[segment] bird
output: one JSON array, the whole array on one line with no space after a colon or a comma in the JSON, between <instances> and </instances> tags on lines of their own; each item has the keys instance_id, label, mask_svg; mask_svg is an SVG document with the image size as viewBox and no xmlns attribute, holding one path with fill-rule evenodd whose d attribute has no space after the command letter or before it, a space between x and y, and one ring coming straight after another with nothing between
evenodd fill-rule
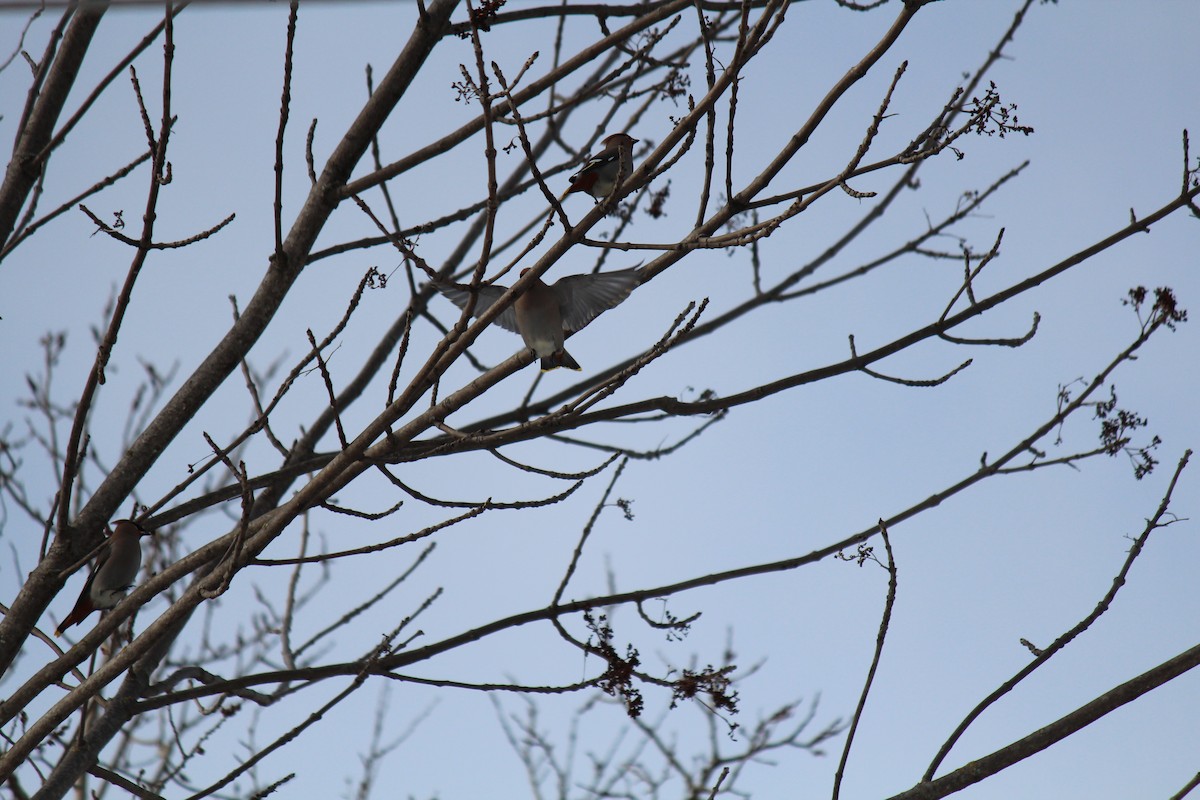
<instances>
[{"instance_id":1,"label":"bird","mask_svg":"<svg viewBox=\"0 0 1200 800\"><path fill-rule=\"evenodd\" d=\"M642 275L640 266L628 269L599 273L565 276L550 286L538 279L493 321L501 327L520 334L526 344L541 360L540 365L543 373L562 366L577 371L582 369L564 347L566 334L578 332L600 313L621 303L641 281ZM473 291L479 296L472 313L478 317L506 292L508 287L496 285L482 285ZM438 282L438 289L460 308L466 308L472 293L468 287ZM529 270L523 269L521 275L525 275Z\"/></svg>"},{"instance_id":2,"label":"bird","mask_svg":"<svg viewBox=\"0 0 1200 800\"><path fill-rule=\"evenodd\" d=\"M616 187L618 176L627 180L633 171L632 146L639 141L624 133L615 133L603 138L604 149L588 159L580 170L570 177L570 186L566 193L585 192L592 196L597 203L608 196Z\"/></svg>"},{"instance_id":3,"label":"bird","mask_svg":"<svg viewBox=\"0 0 1200 800\"><path fill-rule=\"evenodd\" d=\"M113 522L113 532L107 540L105 548L88 578L74 607L58 626L55 635L61 637L66 629L83 621L95 610L106 610L115 606L124 596L136 578L141 566L142 557L140 537L151 534L132 520L123 519Z\"/></svg>"}]
</instances>

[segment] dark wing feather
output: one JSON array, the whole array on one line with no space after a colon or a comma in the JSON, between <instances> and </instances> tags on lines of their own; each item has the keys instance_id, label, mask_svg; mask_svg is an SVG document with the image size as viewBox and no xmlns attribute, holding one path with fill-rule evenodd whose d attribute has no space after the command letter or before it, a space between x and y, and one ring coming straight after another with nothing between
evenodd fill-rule
<instances>
[{"instance_id":1,"label":"dark wing feather","mask_svg":"<svg viewBox=\"0 0 1200 800\"><path fill-rule=\"evenodd\" d=\"M107 551L104 551L97 560L86 580L82 590L70 613L61 621L55 632L55 636L61 636L65 630L80 623L96 610L90 596L93 583L97 574L107 558Z\"/></svg>"},{"instance_id":2,"label":"dark wing feather","mask_svg":"<svg viewBox=\"0 0 1200 800\"><path fill-rule=\"evenodd\" d=\"M606 165L615 162L619 157L619 151L615 148L608 148L589 158L577 172L568 178L572 184L589 172L594 172L601 169Z\"/></svg>"},{"instance_id":3,"label":"dark wing feather","mask_svg":"<svg viewBox=\"0 0 1200 800\"><path fill-rule=\"evenodd\" d=\"M501 297L508 287L492 285L482 285L476 291L478 299L473 310L473 314L476 318ZM465 309L472 293L460 284L434 283L439 291L461 309ZM499 326L515 333L519 333L514 308L511 304L493 322Z\"/></svg>"},{"instance_id":4,"label":"dark wing feather","mask_svg":"<svg viewBox=\"0 0 1200 800\"><path fill-rule=\"evenodd\" d=\"M565 276L552 286L559 297L564 330L570 333L579 331L603 311L613 308L627 298L641 280L640 267L603 273Z\"/></svg>"}]
</instances>

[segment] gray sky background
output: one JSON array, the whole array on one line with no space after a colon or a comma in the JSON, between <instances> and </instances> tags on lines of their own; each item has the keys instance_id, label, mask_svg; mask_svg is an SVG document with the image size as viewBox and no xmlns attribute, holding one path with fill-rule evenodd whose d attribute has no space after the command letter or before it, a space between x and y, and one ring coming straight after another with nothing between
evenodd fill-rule
<instances>
[{"instance_id":1,"label":"gray sky background","mask_svg":"<svg viewBox=\"0 0 1200 800\"><path fill-rule=\"evenodd\" d=\"M861 376L837 377L742 408L670 459L630 463L614 493L633 501L634 520L607 509L567 597L603 592L608 568L624 590L806 553L874 524L973 472L983 452L1001 453L1054 413L1058 386L1093 376L1137 334L1137 319L1120 302L1132 285L1174 287L1185 309L1198 305L1197 221L1180 214L973 323L962 335L1017 337L1040 312L1040 333L1020 350L924 344L880 366L888 374L931 379L974 357L973 366L939 388L914 390ZM900 587L888 644L848 768L843 798L880 797L912 786L955 724L983 697L1029 661L1020 637L1044 647L1088 613L1107 589L1185 449L1200 444L1196 407L1200 334L1194 321L1157 337L1115 379L1121 406L1139 411L1163 440L1157 472L1138 483L1124 457L993 479L892 530ZM889 251L1027 158L1032 164L957 232L983 251L1004 227L1002 255L975 284L981 295L1020 281L1168 202L1180 189L1184 127L1200 155L1200 91L1195 80L1200 4L1078 1L1036 6L991 77L1034 136L966 140L964 160L942 157L921 170L922 186L815 278L829 278ZM95 415L122 421L144 361L188 373L221 336L230 320L229 294L248 300L271 253L272 165L287 7L196 4L177 19L171 183L162 194L156 239L186 238L236 211L232 226L199 246L153 256L142 276ZM763 665L740 689L743 727L792 699L821 698L814 726L852 714L871 656L886 588L884 570L828 560L800 570L692 592L669 601L672 614L704 613L682 644L645 630L631 608L617 612L617 639L635 642L649 664L716 661L731 631L740 666ZM908 259L864 279L777 308L661 359L616 398L728 393L845 358L851 333L863 351L935 319L961 279L961 264ZM943 765L943 772L989 753L1194 644L1200 631L1197 525L1191 519L1155 533L1114 606L1100 622L979 720ZM482 519L441 538L436 555L388 607L347 629L327 661L358 653L439 586L446 594L420 622L427 642L549 601L608 474L601 475L559 506ZM39 339L49 330L69 334L55 393L64 404L77 395L94 354L89 331L124 276L130 254L73 211L0 264L0 423L24 429L24 374L40 370ZM1199 675L1186 675L1057 746L960 795L969 798L1168 798L1197 772ZM1018 3L949 0L922 10L899 43L848 96L780 179L781 191L834 175L853 153L897 65L910 62L874 152L887 155L909 141L996 43ZM304 136L316 116L315 154L325 157L365 98L363 66L385 71L408 36L416 9L409 4L321 4L300 8L285 194L285 225L305 198ZM748 70L741 88L736 177L755 176L830 87L894 21L896 8L853 14L824 1L795 4L775 44ZM395 736L431 705L432 713L384 765L376 797L517 797L529 792L485 694L390 685L388 731ZM709 297L712 317L750 295L748 252L691 256L569 342L584 369L604 367L647 347L691 300ZM283 371L336 322L365 270L396 271L397 253L380 247L313 263L252 355L261 370L282 356ZM383 685L371 684L259 770L262 783L298 771L280 796L335 797L354 779ZM594 671L547 627L522 630L451 654L413 674L481 682L570 683ZM53 163L41 208L48 209L142 151L145 143L129 81L119 79ZM384 131L385 162L441 137L478 113L452 93L470 44L447 39ZM482 144L478 138L391 185L404 223L436 217L484 195ZM401 476L435 496L472 500L541 497L564 489L479 456L423 463ZM156 501L209 452L200 431L225 439L248 422L244 385L235 375L138 488L140 502ZM783 276L816 255L871 207L837 192L761 245L765 276ZM741 787L756 797L821 796L829 790L842 739L821 759L789 753L748 770ZM401 271L385 290L369 291L330 365L345 380L407 299ZM671 241L692 225L701 153L693 151L673 172L666 219L639 217L625 235L635 241ZM410 501L402 515L372 524L316 513L311 524L333 548L396 537L442 517ZM87 87L155 23L149 8L107 14L79 84ZM6 557L0 565L0 597L11 598L36 556L40 533L11 506L0 504ZM415 555L394 551L334 568L334 593L346 606L372 595ZM484 38L487 54L513 76L533 49L549 58L550 27L503 26ZM247 569L212 612L214 625L243 626L254 603L252 582L282 603L285 575ZM145 194L145 170L87 202L104 219L118 209L136 231ZM272 421L289 435L326 403L319 375L307 375ZM597 453L540 443L512 448L510 456L562 471L595 466ZM269 713L255 736L261 746L343 686L326 684ZM676 439L696 424L695 420L587 432L646 450ZM19 59L0 74L0 136L12 137L28 78ZM467 424L522 397L536 371L527 368L450 421ZM685 752L708 737L702 711L687 706L667 715L663 730ZM625 718L615 705L588 716L580 751L602 751ZM342 205L316 248L375 233L353 204ZM342 504L379 511L399 499L384 482L369 478L338 499ZM245 747L232 736L214 737L197 784L232 767ZM547 731L563 736L584 696L538 699ZM136 63L153 115L158 112L162 49L156 44ZM492 364L515 352L520 340L498 329L484 333L474 351ZM682 109L662 102L632 134L657 142ZM1178 516L1196 518L1199 479L1193 462L1174 494ZM1081 416L1064 429L1060 454L1092 446L1096 428ZM499 218L503 239L544 203L531 192ZM418 251L435 266L456 244L456 230L421 238ZM187 530L197 545L228 530L231 518L215 513ZM95 446L111 464L123 431L97 424ZM1 13L0 51L11 52L25 16ZM554 268L551 277L590 269L597 254L579 251ZM272 469L274 453L259 446L245 455L252 474ZM48 464L30 492L48 507L54 484ZM17 671L34 671L50 655L32 642ZM647 691L647 721L660 719L670 698ZM53 14L36 22L26 46L39 53ZM60 620L79 588L76 577L50 611ZM374 416L383 400L346 415L350 430ZM597 120L578 114L565 133L585 138ZM860 192L889 187L888 172L854 182ZM579 19L568 41L590 42L596 24ZM541 396L572 380L560 371L542 379ZM341 614L340 606L308 618L314 632ZM414 355L436 341L427 325L413 338ZM297 539L285 536L268 555L293 555ZM464 362L447 378L468 382L475 374ZM567 209L579 218L588 204L574 196ZM521 712L521 698L499 698L506 710ZM638 261L616 252L609 269Z\"/></svg>"}]
</instances>

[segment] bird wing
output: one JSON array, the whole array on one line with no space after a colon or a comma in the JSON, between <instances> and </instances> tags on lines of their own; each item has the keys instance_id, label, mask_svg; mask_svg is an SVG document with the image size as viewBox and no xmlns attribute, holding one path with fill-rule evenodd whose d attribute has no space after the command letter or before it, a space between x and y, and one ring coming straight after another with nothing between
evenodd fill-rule
<instances>
[{"instance_id":1,"label":"bird wing","mask_svg":"<svg viewBox=\"0 0 1200 800\"><path fill-rule=\"evenodd\" d=\"M619 157L619 150L615 147L611 147L603 150L599 153L590 157L576 173L569 178L570 182L573 184L586 175L597 171L606 165L615 162Z\"/></svg>"},{"instance_id":2,"label":"bird wing","mask_svg":"<svg viewBox=\"0 0 1200 800\"><path fill-rule=\"evenodd\" d=\"M108 558L108 548L106 547L97 558L71 611L59 624L55 632L55 636L61 636L65 630L83 621L94 609L91 593L92 586L98 572Z\"/></svg>"},{"instance_id":3,"label":"bird wing","mask_svg":"<svg viewBox=\"0 0 1200 800\"><path fill-rule=\"evenodd\" d=\"M508 287L492 285L481 285L474 291L478 296L473 312L474 317L478 317L504 294ZM460 285L437 282L435 284L439 291L461 309L465 309L472 293L469 289ZM517 333L518 329L514 307L511 305L495 318L494 323L505 329Z\"/></svg>"},{"instance_id":4,"label":"bird wing","mask_svg":"<svg viewBox=\"0 0 1200 800\"><path fill-rule=\"evenodd\" d=\"M566 276L552 285L560 301L564 331L573 333L580 330L603 311L614 307L626 299L641 280L641 269L634 268L609 272Z\"/></svg>"},{"instance_id":5,"label":"bird wing","mask_svg":"<svg viewBox=\"0 0 1200 800\"><path fill-rule=\"evenodd\" d=\"M110 600L113 595L122 596L127 589L133 585L141 568L142 552L139 540L143 530L138 527L136 533L131 533L127 528L118 527L117 531L110 537L107 555L103 562L98 565L95 574L95 579L100 585L99 591L109 595L103 600ZM97 607L103 607L98 601Z\"/></svg>"}]
</instances>

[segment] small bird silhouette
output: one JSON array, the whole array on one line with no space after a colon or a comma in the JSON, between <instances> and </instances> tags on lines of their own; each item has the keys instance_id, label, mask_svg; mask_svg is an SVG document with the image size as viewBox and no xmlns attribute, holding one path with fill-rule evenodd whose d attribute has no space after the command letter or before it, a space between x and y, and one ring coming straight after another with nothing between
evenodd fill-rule
<instances>
[{"instance_id":1,"label":"small bird silhouette","mask_svg":"<svg viewBox=\"0 0 1200 800\"><path fill-rule=\"evenodd\" d=\"M641 281L641 269L636 267L604 273L572 275L561 278L551 286L537 280L493 321L501 327L520 334L526 344L541 360L542 372L562 367L578 370L582 369L564 348L565 336L580 330L599 314L621 303ZM509 288L497 285L482 285L476 290L478 299L472 313L478 317ZM438 283L438 289L460 308L466 308L472 291L462 285Z\"/></svg>"},{"instance_id":2,"label":"small bird silhouette","mask_svg":"<svg viewBox=\"0 0 1200 800\"><path fill-rule=\"evenodd\" d=\"M95 610L104 610L112 608L124 597L136 578L141 566L142 555L140 537L151 534L132 520L122 519L113 523L113 532L106 542L106 547L89 576L73 609L56 629L55 636L61 636L66 629L83 621Z\"/></svg>"},{"instance_id":3,"label":"small bird silhouette","mask_svg":"<svg viewBox=\"0 0 1200 800\"><path fill-rule=\"evenodd\" d=\"M615 189L618 175L627 180L634 170L632 155L632 146L638 141L624 133L616 133L608 136L603 140L604 148L588 160L578 172L570 177L570 186L566 193L586 192L598 202L609 195Z\"/></svg>"}]
</instances>

